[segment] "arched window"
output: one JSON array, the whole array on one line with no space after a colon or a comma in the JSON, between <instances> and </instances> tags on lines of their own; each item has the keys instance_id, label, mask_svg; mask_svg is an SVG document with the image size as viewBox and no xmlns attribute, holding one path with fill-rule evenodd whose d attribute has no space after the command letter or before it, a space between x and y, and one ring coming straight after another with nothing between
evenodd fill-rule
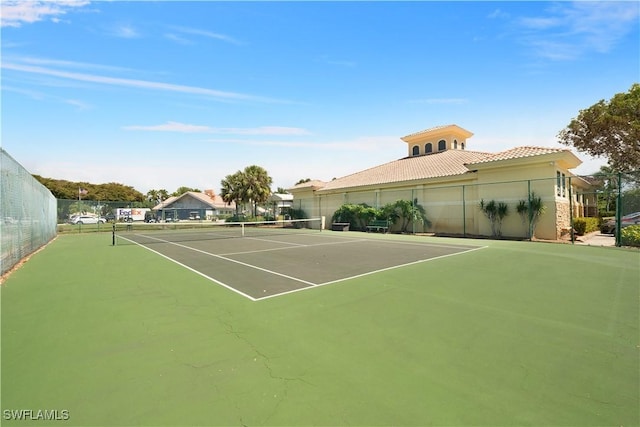
<instances>
[{"instance_id":1,"label":"arched window","mask_svg":"<svg viewBox=\"0 0 640 427\"><path fill-rule=\"evenodd\" d=\"M464 150L465 148L465 143L463 143L465 142L461 143L461 149Z\"/></svg>"},{"instance_id":2,"label":"arched window","mask_svg":"<svg viewBox=\"0 0 640 427\"><path fill-rule=\"evenodd\" d=\"M431 143L427 143L425 146L425 153L432 153L433 149L432 150L432 145Z\"/></svg>"},{"instance_id":3,"label":"arched window","mask_svg":"<svg viewBox=\"0 0 640 427\"><path fill-rule=\"evenodd\" d=\"M458 147L458 141L456 140L454 140L454 149L457 149Z\"/></svg>"},{"instance_id":4,"label":"arched window","mask_svg":"<svg viewBox=\"0 0 640 427\"><path fill-rule=\"evenodd\" d=\"M412 150L412 155L415 156L419 155L419 146L414 146Z\"/></svg>"},{"instance_id":5,"label":"arched window","mask_svg":"<svg viewBox=\"0 0 640 427\"><path fill-rule=\"evenodd\" d=\"M446 141L444 140L440 140L438 143L438 151L442 151L446 149Z\"/></svg>"}]
</instances>

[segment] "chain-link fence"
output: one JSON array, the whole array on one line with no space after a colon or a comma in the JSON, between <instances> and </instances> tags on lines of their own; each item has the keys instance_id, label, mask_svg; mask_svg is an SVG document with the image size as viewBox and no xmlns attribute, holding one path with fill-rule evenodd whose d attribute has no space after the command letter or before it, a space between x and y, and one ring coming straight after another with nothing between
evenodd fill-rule
<instances>
[{"instance_id":1,"label":"chain-link fence","mask_svg":"<svg viewBox=\"0 0 640 427\"><path fill-rule=\"evenodd\" d=\"M22 259L32 253L55 237L56 233L56 200L49 190L41 184L23 167L0 147L0 210L1 214L0 233L1 256L0 263L0 274L7 272Z\"/></svg>"},{"instance_id":2,"label":"chain-link fence","mask_svg":"<svg viewBox=\"0 0 640 427\"><path fill-rule=\"evenodd\" d=\"M397 201L407 201L412 208L395 219L390 228L391 232L430 233L441 235L476 237L496 237L514 239L575 240L578 234L600 231L619 236L614 227L618 224L625 227L624 216L640 211L640 173L633 173L589 176L567 176L559 171L557 177L505 182L440 186L419 185L412 188L408 188L356 191L349 189L341 193L318 190L313 197L304 198L294 197L293 208L307 217L327 217L327 228L331 227L334 214L344 205L364 205L381 210L380 215L384 215L383 210L394 204L403 205ZM366 229L361 222L351 224L351 229ZM615 224L612 230L605 229L608 223Z\"/></svg>"},{"instance_id":3,"label":"chain-link fence","mask_svg":"<svg viewBox=\"0 0 640 427\"><path fill-rule=\"evenodd\" d=\"M144 219L144 213L151 209L142 207L140 203L134 203L127 201L106 201L84 200L80 197L74 200L68 199L58 199L57 219L58 223L67 223L73 221L74 218L80 216L87 216L102 220L106 222L122 220L128 217L136 216L137 220L139 215L143 216L139 219Z\"/></svg>"},{"instance_id":4,"label":"chain-link fence","mask_svg":"<svg viewBox=\"0 0 640 427\"><path fill-rule=\"evenodd\" d=\"M154 210L144 203L123 201L104 201L84 200L80 198L75 200L67 199L58 199L58 208L57 217L59 223L76 223L79 217L88 217L90 223L95 221L106 222L118 222L141 221L152 222L199 221L213 221L230 217L234 215L234 209L230 207L204 207L200 204L195 204L190 207L170 207ZM266 216L274 210L268 210L261 208L261 216Z\"/></svg>"}]
</instances>

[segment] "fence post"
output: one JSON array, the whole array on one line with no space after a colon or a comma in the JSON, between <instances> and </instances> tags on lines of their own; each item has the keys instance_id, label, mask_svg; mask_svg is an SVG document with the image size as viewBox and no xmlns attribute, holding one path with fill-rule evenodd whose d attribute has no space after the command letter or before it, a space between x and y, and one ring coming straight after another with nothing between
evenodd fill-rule
<instances>
[{"instance_id":1,"label":"fence post","mask_svg":"<svg viewBox=\"0 0 640 427\"><path fill-rule=\"evenodd\" d=\"M531 242L533 238L533 220L531 192L531 180L527 180L528 186L528 216L527 214L528 220L528 237Z\"/></svg>"},{"instance_id":2,"label":"fence post","mask_svg":"<svg viewBox=\"0 0 640 427\"><path fill-rule=\"evenodd\" d=\"M416 196L416 189L411 189L411 194L412 212L412 216L411 220L412 224L412 234L415 235L415 229L416 223L415 225L416 219L416 206L417 200L415 196Z\"/></svg>"},{"instance_id":3,"label":"fence post","mask_svg":"<svg viewBox=\"0 0 640 427\"><path fill-rule=\"evenodd\" d=\"M463 237L466 237L466 206L465 185L462 185L462 207L463 213L462 211L463 227Z\"/></svg>"},{"instance_id":4,"label":"fence post","mask_svg":"<svg viewBox=\"0 0 640 427\"><path fill-rule=\"evenodd\" d=\"M575 244L575 233L574 229L573 208L573 204L572 181L572 177L568 177L569 183L569 198L570 220L570 228L571 240L572 244Z\"/></svg>"},{"instance_id":5,"label":"fence post","mask_svg":"<svg viewBox=\"0 0 640 427\"><path fill-rule=\"evenodd\" d=\"M621 228L622 208L622 199L621 194L622 184L622 173L618 171L618 180L616 204L615 227L615 245L619 248L621 245Z\"/></svg>"}]
</instances>

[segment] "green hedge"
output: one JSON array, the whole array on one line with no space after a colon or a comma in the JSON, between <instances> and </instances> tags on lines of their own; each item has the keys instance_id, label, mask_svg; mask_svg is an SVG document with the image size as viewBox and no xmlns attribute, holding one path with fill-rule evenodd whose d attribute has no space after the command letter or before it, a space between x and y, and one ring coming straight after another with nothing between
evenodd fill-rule
<instances>
[{"instance_id":1,"label":"green hedge","mask_svg":"<svg viewBox=\"0 0 640 427\"><path fill-rule=\"evenodd\" d=\"M640 225L635 225L631 226L625 227L621 229L621 246L631 246L640 247Z\"/></svg>"},{"instance_id":2,"label":"green hedge","mask_svg":"<svg viewBox=\"0 0 640 427\"><path fill-rule=\"evenodd\" d=\"M600 220L597 218L593 218L589 217L587 218L580 218L574 219L574 223L573 227L577 235L582 235L596 231L599 231L600 224Z\"/></svg>"}]
</instances>

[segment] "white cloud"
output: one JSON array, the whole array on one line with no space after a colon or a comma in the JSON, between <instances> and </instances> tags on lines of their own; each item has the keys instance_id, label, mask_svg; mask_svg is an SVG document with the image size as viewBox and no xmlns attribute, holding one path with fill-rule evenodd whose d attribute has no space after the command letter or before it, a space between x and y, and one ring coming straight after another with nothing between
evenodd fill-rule
<instances>
[{"instance_id":1,"label":"white cloud","mask_svg":"<svg viewBox=\"0 0 640 427\"><path fill-rule=\"evenodd\" d=\"M173 92L211 97L219 100L234 101L248 101L268 103L285 103L286 101L233 92L228 92L206 88L150 81L134 79L121 78L90 74L80 73L55 69L8 62L2 62L1 68L25 73L45 75L78 81L100 84L127 87L133 87L141 89L155 90Z\"/></svg>"},{"instance_id":2,"label":"white cloud","mask_svg":"<svg viewBox=\"0 0 640 427\"><path fill-rule=\"evenodd\" d=\"M263 126L265 127L249 128L219 128L213 129L213 133L246 135L270 135L291 136L310 135L310 132L301 128L273 126Z\"/></svg>"},{"instance_id":3,"label":"white cloud","mask_svg":"<svg viewBox=\"0 0 640 427\"><path fill-rule=\"evenodd\" d=\"M97 69L106 71L123 72L130 72L134 70L128 68L81 62L55 59L24 56L17 57L5 56L3 61L12 62L19 62L28 64L58 67L65 67L85 69Z\"/></svg>"},{"instance_id":4,"label":"white cloud","mask_svg":"<svg viewBox=\"0 0 640 427\"><path fill-rule=\"evenodd\" d=\"M177 26L172 26L171 29L180 33L194 35L204 37L221 41L236 45L242 45L242 42L230 36L225 34L215 33L210 31L193 28Z\"/></svg>"},{"instance_id":5,"label":"white cloud","mask_svg":"<svg viewBox=\"0 0 640 427\"><path fill-rule=\"evenodd\" d=\"M89 0L42 1L8 0L3 0L2 5L2 13L0 19L0 27L19 27L25 24L31 24L48 18L55 23L61 22L59 16L65 14L73 8L81 7L89 4Z\"/></svg>"},{"instance_id":6,"label":"white cloud","mask_svg":"<svg viewBox=\"0 0 640 427\"><path fill-rule=\"evenodd\" d=\"M328 55L321 55L317 57L316 62L326 63L326 64L349 68L353 68L357 66L357 62L350 60L342 60L330 58Z\"/></svg>"},{"instance_id":7,"label":"white cloud","mask_svg":"<svg viewBox=\"0 0 640 427\"><path fill-rule=\"evenodd\" d=\"M350 140L328 141L265 140L249 139L240 139L224 138L208 139L207 142L222 144L234 144L258 146L268 146L311 149L317 148L323 151L365 151L369 152L374 151L379 151L388 152L390 146L397 146L399 139L397 136L379 136L375 137L361 137Z\"/></svg>"},{"instance_id":8,"label":"white cloud","mask_svg":"<svg viewBox=\"0 0 640 427\"><path fill-rule=\"evenodd\" d=\"M83 111L83 110L87 110L91 108L90 105L82 101L73 99L69 99L64 101L67 104L77 107L77 109Z\"/></svg>"},{"instance_id":9,"label":"white cloud","mask_svg":"<svg viewBox=\"0 0 640 427\"><path fill-rule=\"evenodd\" d=\"M217 128L204 125L198 125L186 124L172 121L168 121L167 123L159 125L133 125L122 127L126 130L145 131L180 132L183 133L200 133L223 134L250 135L256 136L263 135L294 136L307 135L311 132L301 128L276 126L267 126L252 128Z\"/></svg>"},{"instance_id":10,"label":"white cloud","mask_svg":"<svg viewBox=\"0 0 640 427\"><path fill-rule=\"evenodd\" d=\"M611 1L591 2L583 2L579 1L570 3L553 3L546 11L547 16L533 16L521 17L515 21L522 32L520 38L521 42L530 47L535 54L540 57L553 60L570 60L578 58L591 51L602 53L608 52L616 46L618 42L638 25L640 13L640 6L638 2L615 2Z\"/></svg>"},{"instance_id":11,"label":"white cloud","mask_svg":"<svg viewBox=\"0 0 640 427\"><path fill-rule=\"evenodd\" d=\"M409 103L424 104L441 104L458 105L467 104L470 100L463 98L429 98L425 99L420 99L410 100Z\"/></svg>"},{"instance_id":12,"label":"white cloud","mask_svg":"<svg viewBox=\"0 0 640 427\"><path fill-rule=\"evenodd\" d=\"M111 28L109 31L110 34L116 37L123 38L128 38L128 39L141 37L139 33L132 25L128 24L118 24Z\"/></svg>"},{"instance_id":13,"label":"white cloud","mask_svg":"<svg viewBox=\"0 0 640 427\"><path fill-rule=\"evenodd\" d=\"M170 121L164 124L147 126L137 125L126 126L122 128L125 130L146 131L174 132L187 133L207 133L211 132L211 128L207 126L192 125Z\"/></svg>"},{"instance_id":14,"label":"white cloud","mask_svg":"<svg viewBox=\"0 0 640 427\"><path fill-rule=\"evenodd\" d=\"M167 39L183 45L192 45L193 43L192 41L188 39L172 33L165 33L164 36Z\"/></svg>"},{"instance_id":15,"label":"white cloud","mask_svg":"<svg viewBox=\"0 0 640 427\"><path fill-rule=\"evenodd\" d=\"M498 8L499 9L496 9L487 16L488 18L493 19L505 19L510 17L510 14Z\"/></svg>"}]
</instances>

